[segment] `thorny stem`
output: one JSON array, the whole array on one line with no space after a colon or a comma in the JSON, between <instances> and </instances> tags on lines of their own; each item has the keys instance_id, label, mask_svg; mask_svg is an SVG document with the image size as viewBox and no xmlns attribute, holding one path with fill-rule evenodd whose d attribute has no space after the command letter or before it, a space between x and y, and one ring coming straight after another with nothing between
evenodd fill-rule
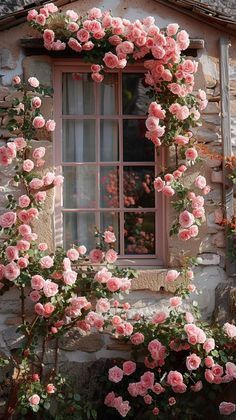
<instances>
[{"instance_id":1,"label":"thorny stem","mask_svg":"<svg viewBox=\"0 0 236 420\"><path fill-rule=\"evenodd\" d=\"M25 325L25 301L24 286L22 286L20 287L21 293L21 297L20 295L21 301L21 314L22 324Z\"/></svg>"},{"instance_id":2,"label":"thorny stem","mask_svg":"<svg viewBox=\"0 0 236 420\"><path fill-rule=\"evenodd\" d=\"M40 363L40 370L39 375L40 373L40 378L42 378L43 371L44 365L44 359L46 348L47 337L46 335L43 339L42 348L42 353Z\"/></svg>"}]
</instances>

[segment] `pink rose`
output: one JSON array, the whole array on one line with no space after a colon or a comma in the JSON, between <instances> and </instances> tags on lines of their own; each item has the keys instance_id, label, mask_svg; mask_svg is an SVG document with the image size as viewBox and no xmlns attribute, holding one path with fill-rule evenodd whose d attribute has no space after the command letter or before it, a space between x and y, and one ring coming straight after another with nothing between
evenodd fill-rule
<instances>
[{"instance_id":1,"label":"pink rose","mask_svg":"<svg viewBox=\"0 0 236 420\"><path fill-rule=\"evenodd\" d=\"M109 369L108 376L109 380L112 382L116 383L120 382L123 378L123 371L119 367L115 366L114 367Z\"/></svg>"},{"instance_id":2,"label":"pink rose","mask_svg":"<svg viewBox=\"0 0 236 420\"><path fill-rule=\"evenodd\" d=\"M30 199L27 195L24 195L20 196L18 200L19 204L20 207L23 208L28 207L30 203Z\"/></svg>"},{"instance_id":3,"label":"pink rose","mask_svg":"<svg viewBox=\"0 0 236 420\"><path fill-rule=\"evenodd\" d=\"M104 255L102 251L99 249L94 249L90 251L89 256L91 263L100 263L102 260Z\"/></svg>"},{"instance_id":4,"label":"pink rose","mask_svg":"<svg viewBox=\"0 0 236 420\"><path fill-rule=\"evenodd\" d=\"M39 301L41 297L40 293L36 290L34 290L30 292L29 296L31 300L31 301L36 302L38 302Z\"/></svg>"},{"instance_id":5,"label":"pink rose","mask_svg":"<svg viewBox=\"0 0 236 420\"><path fill-rule=\"evenodd\" d=\"M112 249L110 249L106 252L105 256L105 260L110 264L112 264L117 260L118 256L117 252Z\"/></svg>"},{"instance_id":6,"label":"pink rose","mask_svg":"<svg viewBox=\"0 0 236 420\"><path fill-rule=\"evenodd\" d=\"M155 190L159 192L162 191L165 184L163 180L162 181L161 177L156 177L158 178L155 178L154 182L154 186Z\"/></svg>"},{"instance_id":7,"label":"pink rose","mask_svg":"<svg viewBox=\"0 0 236 420\"><path fill-rule=\"evenodd\" d=\"M34 148L32 155L33 158L36 159L42 159L40 158L44 157L46 149L44 148L46 147L39 147L35 149Z\"/></svg>"},{"instance_id":8,"label":"pink rose","mask_svg":"<svg viewBox=\"0 0 236 420\"><path fill-rule=\"evenodd\" d=\"M214 366L214 361L212 357L211 356L207 356L204 360L205 366L208 368L212 368L213 364Z\"/></svg>"},{"instance_id":9,"label":"pink rose","mask_svg":"<svg viewBox=\"0 0 236 420\"><path fill-rule=\"evenodd\" d=\"M66 270L63 274L64 283L68 285L73 285L76 281L77 277L77 273L75 271L69 270L67 272Z\"/></svg>"},{"instance_id":10,"label":"pink rose","mask_svg":"<svg viewBox=\"0 0 236 420\"><path fill-rule=\"evenodd\" d=\"M91 74L91 78L94 79L92 80L98 83L102 82L104 78L104 76L102 74L95 72Z\"/></svg>"},{"instance_id":11,"label":"pink rose","mask_svg":"<svg viewBox=\"0 0 236 420\"><path fill-rule=\"evenodd\" d=\"M198 235L199 231L199 229L197 225L192 225L189 229L190 236L192 237L196 237Z\"/></svg>"},{"instance_id":12,"label":"pink rose","mask_svg":"<svg viewBox=\"0 0 236 420\"><path fill-rule=\"evenodd\" d=\"M153 132L159 128L159 120L158 118L153 116L149 116L146 121L145 124L148 130L152 132Z\"/></svg>"},{"instance_id":13,"label":"pink rose","mask_svg":"<svg viewBox=\"0 0 236 420\"><path fill-rule=\"evenodd\" d=\"M228 402L221 402L219 406L219 410L221 415L229 415L235 412L236 410L236 405L234 403Z\"/></svg>"},{"instance_id":14,"label":"pink rose","mask_svg":"<svg viewBox=\"0 0 236 420\"><path fill-rule=\"evenodd\" d=\"M45 191L41 191L37 192L34 196L35 201L38 202L44 202L46 198L46 194L47 195Z\"/></svg>"},{"instance_id":15,"label":"pink rose","mask_svg":"<svg viewBox=\"0 0 236 420\"><path fill-rule=\"evenodd\" d=\"M228 323L225 323L223 326L223 328L224 332L229 336L227 337L234 338L236 337L236 326L232 324Z\"/></svg>"},{"instance_id":16,"label":"pink rose","mask_svg":"<svg viewBox=\"0 0 236 420\"><path fill-rule=\"evenodd\" d=\"M38 116L37 116L34 118L32 123L34 128L39 129L43 127L44 127L45 123L45 121L42 115Z\"/></svg>"},{"instance_id":17,"label":"pink rose","mask_svg":"<svg viewBox=\"0 0 236 420\"><path fill-rule=\"evenodd\" d=\"M179 277L180 273L176 270L169 270L166 275L165 277L165 281L168 283L172 283L173 282Z\"/></svg>"},{"instance_id":18,"label":"pink rose","mask_svg":"<svg viewBox=\"0 0 236 420\"><path fill-rule=\"evenodd\" d=\"M100 19L102 17L102 13L101 9L94 7L88 11L88 18L91 19Z\"/></svg>"},{"instance_id":19,"label":"pink rose","mask_svg":"<svg viewBox=\"0 0 236 420\"><path fill-rule=\"evenodd\" d=\"M43 38L45 43L50 44L54 41L55 37L55 32L54 34L53 30L47 29L45 30L44 30L43 34Z\"/></svg>"},{"instance_id":20,"label":"pink rose","mask_svg":"<svg viewBox=\"0 0 236 420\"><path fill-rule=\"evenodd\" d=\"M124 374L129 376L130 375L136 371L136 363L132 361L125 361L123 364L123 370Z\"/></svg>"},{"instance_id":21,"label":"pink rose","mask_svg":"<svg viewBox=\"0 0 236 420\"><path fill-rule=\"evenodd\" d=\"M111 277L110 280L109 278L106 284L109 291L114 292L118 291L120 289L121 285L121 280L119 278L115 277Z\"/></svg>"},{"instance_id":22,"label":"pink rose","mask_svg":"<svg viewBox=\"0 0 236 420\"><path fill-rule=\"evenodd\" d=\"M31 102L31 106L34 108L40 108L41 104L41 99L39 97L35 97L33 98L32 98Z\"/></svg>"},{"instance_id":23,"label":"pink rose","mask_svg":"<svg viewBox=\"0 0 236 420\"><path fill-rule=\"evenodd\" d=\"M226 370L226 374L229 376L230 376L235 379L236 379L236 366L235 364L231 362L227 362L225 366Z\"/></svg>"},{"instance_id":24,"label":"pink rose","mask_svg":"<svg viewBox=\"0 0 236 420\"><path fill-rule=\"evenodd\" d=\"M46 318L50 316L54 311L55 309L54 305L53 305L49 302L45 304L44 307L44 317L46 317Z\"/></svg>"},{"instance_id":25,"label":"pink rose","mask_svg":"<svg viewBox=\"0 0 236 420\"><path fill-rule=\"evenodd\" d=\"M43 277L39 275L34 275L33 277L32 275L31 281L31 285L32 289L39 290L41 290L43 287L45 283L45 281Z\"/></svg>"},{"instance_id":26,"label":"pink rose","mask_svg":"<svg viewBox=\"0 0 236 420\"><path fill-rule=\"evenodd\" d=\"M45 311L44 310L44 306L40 303L36 303L35 307L34 308L35 311L37 315L42 316L44 316Z\"/></svg>"},{"instance_id":27,"label":"pink rose","mask_svg":"<svg viewBox=\"0 0 236 420\"><path fill-rule=\"evenodd\" d=\"M43 14L41 13L37 15L35 19L38 24L42 26L44 26L46 22L46 16ZM36 87L35 85L34 87Z\"/></svg>"},{"instance_id":28,"label":"pink rose","mask_svg":"<svg viewBox=\"0 0 236 420\"><path fill-rule=\"evenodd\" d=\"M151 320L151 322L155 324L159 324L164 323L167 318L167 314L165 312L161 311L162 312L156 312L158 313L154 314Z\"/></svg>"},{"instance_id":29,"label":"pink rose","mask_svg":"<svg viewBox=\"0 0 236 420\"><path fill-rule=\"evenodd\" d=\"M0 216L0 226L3 228L10 228L15 224L16 220L16 213L11 211L5 213Z\"/></svg>"},{"instance_id":30,"label":"pink rose","mask_svg":"<svg viewBox=\"0 0 236 420\"><path fill-rule=\"evenodd\" d=\"M170 197L174 195L175 194L175 190L170 186L169 185L165 185L162 190L162 192L165 196Z\"/></svg>"},{"instance_id":31,"label":"pink rose","mask_svg":"<svg viewBox=\"0 0 236 420\"><path fill-rule=\"evenodd\" d=\"M46 297L50 297L55 296L58 292L58 285L55 283L49 280L46 280L44 283L43 287L43 291Z\"/></svg>"},{"instance_id":32,"label":"pink rose","mask_svg":"<svg viewBox=\"0 0 236 420\"><path fill-rule=\"evenodd\" d=\"M179 222L181 226L181 227L186 228L190 227L193 223L194 223L195 219L192 213L191 213L186 210L181 213L180 212L179 218Z\"/></svg>"},{"instance_id":33,"label":"pink rose","mask_svg":"<svg viewBox=\"0 0 236 420\"><path fill-rule=\"evenodd\" d=\"M190 160L191 161L195 161L198 156L198 153L196 149L192 147L190 148L189 148L186 150L185 155L186 159Z\"/></svg>"},{"instance_id":34,"label":"pink rose","mask_svg":"<svg viewBox=\"0 0 236 420\"><path fill-rule=\"evenodd\" d=\"M28 259L24 257L20 257L17 262L17 266L18 265L20 269L26 268L27 267L29 263Z\"/></svg>"},{"instance_id":35,"label":"pink rose","mask_svg":"<svg viewBox=\"0 0 236 420\"><path fill-rule=\"evenodd\" d=\"M29 399L30 406L31 405L38 405L40 401L40 397L36 394L33 394Z\"/></svg>"},{"instance_id":36,"label":"pink rose","mask_svg":"<svg viewBox=\"0 0 236 420\"><path fill-rule=\"evenodd\" d=\"M50 256L45 256L41 258L39 262L40 262L41 269L42 268L47 269L52 267L54 263L53 257L52 259Z\"/></svg>"},{"instance_id":37,"label":"pink rose","mask_svg":"<svg viewBox=\"0 0 236 420\"><path fill-rule=\"evenodd\" d=\"M202 381L198 380L200 381L197 381L194 385L190 386L191 391L196 392L198 392L202 390L203 386Z\"/></svg>"},{"instance_id":38,"label":"pink rose","mask_svg":"<svg viewBox=\"0 0 236 420\"><path fill-rule=\"evenodd\" d=\"M69 22L67 25L67 30L71 32L77 32L79 28L78 24L75 22Z\"/></svg>"},{"instance_id":39,"label":"pink rose","mask_svg":"<svg viewBox=\"0 0 236 420\"><path fill-rule=\"evenodd\" d=\"M189 140L189 137L180 135L177 135L175 138L175 143L180 146L184 146L184 145L188 144Z\"/></svg>"},{"instance_id":40,"label":"pink rose","mask_svg":"<svg viewBox=\"0 0 236 420\"><path fill-rule=\"evenodd\" d=\"M80 42L85 43L89 40L90 36L89 32L85 29L80 29L77 33L77 37Z\"/></svg>"},{"instance_id":41,"label":"pink rose","mask_svg":"<svg viewBox=\"0 0 236 420\"><path fill-rule=\"evenodd\" d=\"M195 184L197 188L198 187L200 189L204 189L206 186L206 178L203 176L199 175L195 180Z\"/></svg>"},{"instance_id":42,"label":"pink rose","mask_svg":"<svg viewBox=\"0 0 236 420\"><path fill-rule=\"evenodd\" d=\"M171 298L170 297L169 302L170 306L175 308L180 306L182 303L182 299L180 297L176 296Z\"/></svg>"},{"instance_id":43,"label":"pink rose","mask_svg":"<svg viewBox=\"0 0 236 420\"><path fill-rule=\"evenodd\" d=\"M111 52L106 52L108 53L105 53L103 60L106 66L109 68L113 69L117 67L119 60L117 56Z\"/></svg>"},{"instance_id":44,"label":"pink rose","mask_svg":"<svg viewBox=\"0 0 236 420\"><path fill-rule=\"evenodd\" d=\"M78 252L75 248L72 248L68 250L67 253L67 257L72 261L77 261L79 257L79 253Z\"/></svg>"},{"instance_id":45,"label":"pink rose","mask_svg":"<svg viewBox=\"0 0 236 420\"><path fill-rule=\"evenodd\" d=\"M215 349L215 340L212 338L208 338L210 339L207 339L203 345L203 349L208 353L213 350Z\"/></svg>"},{"instance_id":46,"label":"pink rose","mask_svg":"<svg viewBox=\"0 0 236 420\"><path fill-rule=\"evenodd\" d=\"M177 32L179 28L179 25L176 23L172 23L174 24L168 24L166 30L168 36L172 36L176 35Z\"/></svg>"},{"instance_id":47,"label":"pink rose","mask_svg":"<svg viewBox=\"0 0 236 420\"><path fill-rule=\"evenodd\" d=\"M34 77L30 77L28 80L28 82L32 87L37 88L39 85L39 83L38 79Z\"/></svg>"},{"instance_id":48,"label":"pink rose","mask_svg":"<svg viewBox=\"0 0 236 420\"><path fill-rule=\"evenodd\" d=\"M112 232L108 230L104 232L104 241L107 243L114 243L116 240L115 234Z\"/></svg>"},{"instance_id":49,"label":"pink rose","mask_svg":"<svg viewBox=\"0 0 236 420\"><path fill-rule=\"evenodd\" d=\"M27 144L23 137L19 137L14 139L14 144L16 145L16 149L19 150L23 150L26 146Z\"/></svg>"},{"instance_id":50,"label":"pink rose","mask_svg":"<svg viewBox=\"0 0 236 420\"><path fill-rule=\"evenodd\" d=\"M167 383L172 386L176 386L182 384L183 382L183 377L181 373L177 371L170 371L167 376Z\"/></svg>"},{"instance_id":51,"label":"pink rose","mask_svg":"<svg viewBox=\"0 0 236 420\"><path fill-rule=\"evenodd\" d=\"M142 344L144 341L144 335L142 333L136 332L138 333L133 334L130 339L130 341L133 343L131 344L137 345Z\"/></svg>"},{"instance_id":52,"label":"pink rose","mask_svg":"<svg viewBox=\"0 0 236 420\"><path fill-rule=\"evenodd\" d=\"M48 132L49 131L51 132L55 130L56 124L54 120L49 119L46 123L45 126Z\"/></svg>"},{"instance_id":53,"label":"pink rose","mask_svg":"<svg viewBox=\"0 0 236 420\"><path fill-rule=\"evenodd\" d=\"M97 301L96 306L96 311L102 313L106 313L110 308L110 304L107 298L101 298Z\"/></svg>"},{"instance_id":54,"label":"pink rose","mask_svg":"<svg viewBox=\"0 0 236 420\"><path fill-rule=\"evenodd\" d=\"M74 38L70 38L68 42L68 46L73 50L79 52L83 51L82 50L82 47L80 43Z\"/></svg>"},{"instance_id":55,"label":"pink rose","mask_svg":"<svg viewBox=\"0 0 236 420\"><path fill-rule=\"evenodd\" d=\"M34 168L34 162L29 159L26 159L23 163L23 165L22 166L24 171L29 172Z\"/></svg>"},{"instance_id":56,"label":"pink rose","mask_svg":"<svg viewBox=\"0 0 236 420\"><path fill-rule=\"evenodd\" d=\"M184 50L188 48L189 44L190 40L189 42L189 37L188 33L184 30L180 30L182 31L178 32L177 37L177 42L179 45L182 51L183 50Z\"/></svg>"},{"instance_id":57,"label":"pink rose","mask_svg":"<svg viewBox=\"0 0 236 420\"><path fill-rule=\"evenodd\" d=\"M11 262L5 266L4 273L5 278L9 280L9 281L13 281L14 280L18 277L19 277L20 273L20 269L19 268L15 262Z\"/></svg>"},{"instance_id":58,"label":"pink rose","mask_svg":"<svg viewBox=\"0 0 236 420\"><path fill-rule=\"evenodd\" d=\"M54 186L58 186L62 185L63 181L64 181L64 177L62 175L59 175L55 176L53 183Z\"/></svg>"},{"instance_id":59,"label":"pink rose","mask_svg":"<svg viewBox=\"0 0 236 420\"><path fill-rule=\"evenodd\" d=\"M46 389L46 390L48 394L52 394L55 393L56 389L56 388L53 384L49 383L51 384L47 384Z\"/></svg>"},{"instance_id":60,"label":"pink rose","mask_svg":"<svg viewBox=\"0 0 236 420\"><path fill-rule=\"evenodd\" d=\"M140 377L140 381L142 386L147 389L152 389L154 384L155 377L153 372L147 371Z\"/></svg>"},{"instance_id":61,"label":"pink rose","mask_svg":"<svg viewBox=\"0 0 236 420\"><path fill-rule=\"evenodd\" d=\"M85 246L82 245L78 247L78 251L80 255L85 255L87 251L87 250Z\"/></svg>"},{"instance_id":62,"label":"pink rose","mask_svg":"<svg viewBox=\"0 0 236 420\"><path fill-rule=\"evenodd\" d=\"M12 84L17 85L19 85L21 82L21 78L18 76L14 76L12 79Z\"/></svg>"},{"instance_id":63,"label":"pink rose","mask_svg":"<svg viewBox=\"0 0 236 420\"><path fill-rule=\"evenodd\" d=\"M191 371L194 370L198 369L198 366L199 368L201 362L201 358L194 353L192 354L186 358L186 363L187 369Z\"/></svg>"},{"instance_id":64,"label":"pink rose","mask_svg":"<svg viewBox=\"0 0 236 420\"><path fill-rule=\"evenodd\" d=\"M6 251L5 249L6 258L10 261L11 261L15 260L19 258L19 256L17 247L13 246L7 246Z\"/></svg>"},{"instance_id":65,"label":"pink rose","mask_svg":"<svg viewBox=\"0 0 236 420\"><path fill-rule=\"evenodd\" d=\"M26 224L23 224L19 226L18 231L22 236L23 236L27 235L31 233L31 228L30 226Z\"/></svg>"}]
</instances>

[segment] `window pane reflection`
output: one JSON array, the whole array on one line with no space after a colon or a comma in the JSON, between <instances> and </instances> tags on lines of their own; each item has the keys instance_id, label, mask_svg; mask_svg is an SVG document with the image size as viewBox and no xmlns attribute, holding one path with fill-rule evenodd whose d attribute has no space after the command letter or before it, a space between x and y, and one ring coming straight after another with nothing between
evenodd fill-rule
<instances>
[{"instance_id":1,"label":"window pane reflection","mask_svg":"<svg viewBox=\"0 0 236 420\"><path fill-rule=\"evenodd\" d=\"M123 160L127 162L138 162L143 161L147 162L154 161L154 147L151 141L148 141L145 137L146 128L144 120L123 120Z\"/></svg>"},{"instance_id":2,"label":"window pane reflection","mask_svg":"<svg viewBox=\"0 0 236 420\"><path fill-rule=\"evenodd\" d=\"M94 237L95 227L95 214L87 212L86 213L82 212L82 213L75 212L73 213L64 213L63 217L64 225L64 246L68 249L73 243L79 245L85 245L88 250L94 248L96 242Z\"/></svg>"},{"instance_id":3,"label":"window pane reflection","mask_svg":"<svg viewBox=\"0 0 236 420\"><path fill-rule=\"evenodd\" d=\"M100 157L101 161L118 161L119 159L119 150L118 127L118 123L117 121L109 120L101 120L100 123Z\"/></svg>"},{"instance_id":4,"label":"window pane reflection","mask_svg":"<svg viewBox=\"0 0 236 420\"><path fill-rule=\"evenodd\" d=\"M137 213L133 213L125 212L124 216L125 216L124 236L125 244L125 254L132 254L137 255L144 254L155 254L155 213L147 212L149 213L143 213L139 212Z\"/></svg>"},{"instance_id":5,"label":"window pane reflection","mask_svg":"<svg viewBox=\"0 0 236 420\"><path fill-rule=\"evenodd\" d=\"M63 120L63 162L95 162L95 120Z\"/></svg>"},{"instance_id":6,"label":"window pane reflection","mask_svg":"<svg viewBox=\"0 0 236 420\"><path fill-rule=\"evenodd\" d=\"M148 106L151 101L145 93L151 88L144 86L144 75L139 73L122 73L122 92L123 110L123 114L128 115L146 115Z\"/></svg>"},{"instance_id":7,"label":"window pane reflection","mask_svg":"<svg viewBox=\"0 0 236 420\"><path fill-rule=\"evenodd\" d=\"M89 74L69 73L63 73L63 81L62 104L62 109L63 115L91 115L95 113L94 88L94 83L91 78Z\"/></svg>"},{"instance_id":8,"label":"window pane reflection","mask_svg":"<svg viewBox=\"0 0 236 420\"><path fill-rule=\"evenodd\" d=\"M96 207L96 177L97 167L91 166L79 166L75 167L63 167L64 183L64 192L63 196L65 208L92 208Z\"/></svg>"},{"instance_id":9,"label":"window pane reflection","mask_svg":"<svg viewBox=\"0 0 236 420\"><path fill-rule=\"evenodd\" d=\"M104 77L103 82L99 84L100 98L100 107L99 114L104 115L114 115L118 113L118 97L117 93L118 81L118 75L116 74L112 74L106 73Z\"/></svg>"},{"instance_id":10,"label":"window pane reflection","mask_svg":"<svg viewBox=\"0 0 236 420\"><path fill-rule=\"evenodd\" d=\"M153 184L154 178L154 167L140 167L124 167L124 207L141 207L148 208L155 207L155 196Z\"/></svg>"},{"instance_id":11,"label":"window pane reflection","mask_svg":"<svg viewBox=\"0 0 236 420\"><path fill-rule=\"evenodd\" d=\"M100 206L109 208L110 207L119 207L119 176L118 167L101 167L100 170Z\"/></svg>"}]
</instances>

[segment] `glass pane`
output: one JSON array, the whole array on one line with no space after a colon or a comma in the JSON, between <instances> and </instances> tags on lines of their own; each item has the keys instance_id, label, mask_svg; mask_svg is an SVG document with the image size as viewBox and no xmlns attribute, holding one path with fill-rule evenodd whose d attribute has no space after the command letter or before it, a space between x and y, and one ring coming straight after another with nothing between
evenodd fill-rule
<instances>
[{"instance_id":1,"label":"glass pane","mask_svg":"<svg viewBox=\"0 0 236 420\"><path fill-rule=\"evenodd\" d=\"M101 120L100 123L100 160L103 161L118 161L119 159L119 150L118 123L117 121L109 120Z\"/></svg>"},{"instance_id":2,"label":"glass pane","mask_svg":"<svg viewBox=\"0 0 236 420\"><path fill-rule=\"evenodd\" d=\"M75 212L73 213L64 213L63 217L64 223L64 244L66 248L69 248L73 243L77 245L85 245L88 251L95 247L96 241L94 237L95 225L95 214L89 212L83 213L79 213Z\"/></svg>"},{"instance_id":3,"label":"glass pane","mask_svg":"<svg viewBox=\"0 0 236 420\"><path fill-rule=\"evenodd\" d=\"M123 114L128 115L146 115L148 106L151 101L149 97L145 94L150 88L145 86L144 79L144 75L139 73L122 73L122 92L123 110Z\"/></svg>"},{"instance_id":4,"label":"glass pane","mask_svg":"<svg viewBox=\"0 0 236 420\"><path fill-rule=\"evenodd\" d=\"M119 214L116 212L101 212L100 215L100 231L103 232L109 228L110 229L114 231L116 238L115 248L118 253L119 251L119 239L120 235L119 228Z\"/></svg>"},{"instance_id":5,"label":"glass pane","mask_svg":"<svg viewBox=\"0 0 236 420\"><path fill-rule=\"evenodd\" d=\"M119 207L119 176L118 167L101 167L100 170L100 207L110 208L115 207Z\"/></svg>"},{"instance_id":6,"label":"glass pane","mask_svg":"<svg viewBox=\"0 0 236 420\"><path fill-rule=\"evenodd\" d=\"M155 207L155 196L153 184L154 178L154 167L124 167L124 177L123 175L124 183L124 206L127 207Z\"/></svg>"},{"instance_id":7,"label":"glass pane","mask_svg":"<svg viewBox=\"0 0 236 420\"><path fill-rule=\"evenodd\" d=\"M63 144L63 162L95 162L95 120L63 120L63 136L62 140Z\"/></svg>"},{"instance_id":8,"label":"glass pane","mask_svg":"<svg viewBox=\"0 0 236 420\"><path fill-rule=\"evenodd\" d=\"M147 162L154 161L154 146L151 141L145 138L146 127L145 126L145 120L123 120L123 151L124 161L134 162L145 161Z\"/></svg>"},{"instance_id":9,"label":"glass pane","mask_svg":"<svg viewBox=\"0 0 236 420\"><path fill-rule=\"evenodd\" d=\"M125 212L124 216L125 220L125 229L124 233L125 247L125 254L132 254L136 255L147 254L155 254L155 213L131 213Z\"/></svg>"},{"instance_id":10,"label":"glass pane","mask_svg":"<svg viewBox=\"0 0 236 420\"><path fill-rule=\"evenodd\" d=\"M100 93L100 108L99 113L102 115L114 115L118 113L118 96L117 92L118 82L118 75L116 74L110 74L106 73L103 82L99 85Z\"/></svg>"},{"instance_id":11,"label":"glass pane","mask_svg":"<svg viewBox=\"0 0 236 420\"><path fill-rule=\"evenodd\" d=\"M63 115L91 115L95 113L94 88L94 83L91 78L89 74L69 73L63 73L62 82L62 97L63 101L62 104Z\"/></svg>"},{"instance_id":12,"label":"glass pane","mask_svg":"<svg viewBox=\"0 0 236 420\"><path fill-rule=\"evenodd\" d=\"M72 167L64 167L63 172L65 178L64 183L64 195L63 193L64 207L67 208L96 208L96 177L97 167L93 166L86 166L82 166Z\"/></svg>"}]
</instances>

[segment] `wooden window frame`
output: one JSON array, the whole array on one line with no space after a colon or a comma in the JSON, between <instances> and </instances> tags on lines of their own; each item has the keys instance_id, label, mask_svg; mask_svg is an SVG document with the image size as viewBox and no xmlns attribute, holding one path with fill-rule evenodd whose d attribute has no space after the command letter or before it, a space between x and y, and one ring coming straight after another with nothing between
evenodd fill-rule
<instances>
[{"instance_id":1,"label":"wooden window frame","mask_svg":"<svg viewBox=\"0 0 236 420\"><path fill-rule=\"evenodd\" d=\"M56 123L56 129L54 133L53 146L53 153L54 163L57 173L62 173L63 166L74 167L85 164L76 162L62 162L62 120L83 120L87 119L104 120L117 120L119 125L119 151L122 146L122 124L123 120L145 120L146 115L122 115L122 84L120 83L122 76L122 72L129 73L144 73L145 69L142 65L130 65L124 70L120 71L112 70L111 73L118 73L118 114L114 115L101 115L97 114L91 115L62 115L62 74L71 72L80 73L86 73L90 72L90 66L87 64L78 60L55 59L53 67L54 103L54 116ZM124 249L124 212L142 212L142 213L155 212L155 220L156 224L155 229L155 255L123 255L119 257L119 265L123 265L147 267L162 267L166 264L168 236L166 230L168 214L168 210L165 197L155 192L155 209L151 208L124 208L122 199L123 195L122 171L119 171L119 208L89 208L88 210L93 212L106 211L104 212L115 211L120 212L120 234L121 248ZM54 246L61 246L63 243L63 213L74 212L86 212L87 208L75 209L63 209L63 187L57 188L55 199L54 226ZM89 165L96 165L100 167L107 167L111 166L122 168L125 166L139 167L146 166L155 167L155 176L158 171L158 167L163 167L165 162L164 152L161 148L159 155L155 154L155 163L151 162L121 162L121 160L112 162L105 162L97 161L86 164ZM100 145L96 143L96 157L99 150ZM98 99L95 95L95 102L98 103ZM156 222L161 219L161 223ZM96 104L95 110L98 109Z\"/></svg>"}]
</instances>

